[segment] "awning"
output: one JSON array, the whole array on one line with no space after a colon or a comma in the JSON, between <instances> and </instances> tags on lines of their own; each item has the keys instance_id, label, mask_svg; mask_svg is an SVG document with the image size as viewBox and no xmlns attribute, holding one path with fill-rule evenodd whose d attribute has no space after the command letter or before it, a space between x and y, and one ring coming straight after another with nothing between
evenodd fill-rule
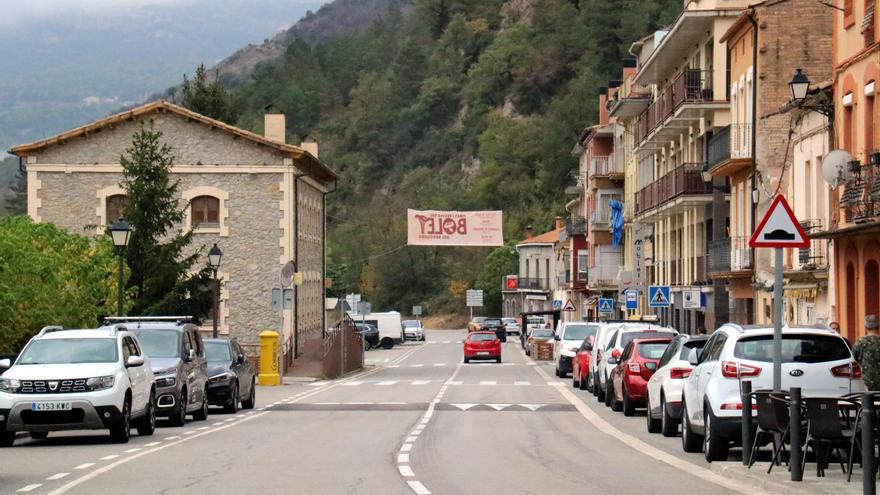
<instances>
[{"instance_id":1,"label":"awning","mask_svg":"<svg viewBox=\"0 0 880 495\"><path fill-rule=\"evenodd\" d=\"M807 235L811 239L832 239L851 236L876 233L880 232L880 223L872 222L871 223L859 224L839 229L831 230L809 234Z\"/></svg>"},{"instance_id":2,"label":"awning","mask_svg":"<svg viewBox=\"0 0 880 495\"><path fill-rule=\"evenodd\" d=\"M810 299L818 297L819 288L817 283L794 283L793 284L789 284L783 288L785 296L797 299Z\"/></svg>"}]
</instances>

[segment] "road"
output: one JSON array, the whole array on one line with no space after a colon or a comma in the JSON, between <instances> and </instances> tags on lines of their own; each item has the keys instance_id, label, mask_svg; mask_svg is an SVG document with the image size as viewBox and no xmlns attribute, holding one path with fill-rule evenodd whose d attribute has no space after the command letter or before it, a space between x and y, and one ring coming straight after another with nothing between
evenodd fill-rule
<instances>
[{"instance_id":1,"label":"road","mask_svg":"<svg viewBox=\"0 0 880 495\"><path fill-rule=\"evenodd\" d=\"M106 493L148 494L243 493L360 494L421 494L505 493L516 494L589 493L594 494L653 493L663 488L687 487L689 493L719 494L755 492L707 469L700 456L682 454L678 440L645 434L644 418L625 418L597 404L593 397L552 376L552 365L525 358L515 337L504 344L503 363L462 364L462 341L465 331L428 331L427 342L368 352L368 369L337 381L297 382L258 390L256 409L229 416L216 411L205 423L192 421L177 429L161 424L154 437L133 437L128 445L112 444L103 432L55 433L45 440L19 439L15 447L0 450L0 493L83 494Z\"/></svg>"}]
</instances>

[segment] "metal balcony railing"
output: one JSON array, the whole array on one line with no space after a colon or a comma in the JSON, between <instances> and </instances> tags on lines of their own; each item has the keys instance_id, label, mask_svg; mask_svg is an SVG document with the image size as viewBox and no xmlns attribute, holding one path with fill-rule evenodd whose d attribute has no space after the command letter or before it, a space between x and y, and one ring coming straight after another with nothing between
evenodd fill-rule
<instances>
[{"instance_id":1,"label":"metal balcony railing","mask_svg":"<svg viewBox=\"0 0 880 495\"><path fill-rule=\"evenodd\" d=\"M587 231L587 222L585 218L579 217L571 217L566 220L566 230L570 236L579 235L585 235Z\"/></svg>"},{"instance_id":2,"label":"metal balcony railing","mask_svg":"<svg viewBox=\"0 0 880 495\"><path fill-rule=\"evenodd\" d=\"M828 239L810 239L810 248L799 248L797 260L793 269L810 270L814 270L828 267L828 261L826 255L828 244ZM812 219L801 221L801 225L805 232L809 233L822 230L824 222L820 219Z\"/></svg>"},{"instance_id":3,"label":"metal balcony railing","mask_svg":"<svg viewBox=\"0 0 880 495\"><path fill-rule=\"evenodd\" d=\"M710 241L709 246L708 273L717 273L747 271L752 269L751 256L751 250L748 245L748 237L733 237Z\"/></svg>"},{"instance_id":4,"label":"metal balcony railing","mask_svg":"<svg viewBox=\"0 0 880 495\"><path fill-rule=\"evenodd\" d=\"M674 169L636 193L636 215L641 214L683 195L702 194L712 194L711 185L704 182L701 174L704 164L700 163L686 163Z\"/></svg>"},{"instance_id":5,"label":"metal balcony railing","mask_svg":"<svg viewBox=\"0 0 880 495\"><path fill-rule=\"evenodd\" d=\"M708 141L707 156L708 167L711 168L717 164L729 159L731 155L731 146L730 137L731 127L727 126L716 131Z\"/></svg>"},{"instance_id":6,"label":"metal balcony railing","mask_svg":"<svg viewBox=\"0 0 880 495\"><path fill-rule=\"evenodd\" d=\"M744 124L736 123L718 130L708 142L707 157L709 169L720 163L728 159L742 159L751 158L751 124Z\"/></svg>"},{"instance_id":7,"label":"metal balcony railing","mask_svg":"<svg viewBox=\"0 0 880 495\"><path fill-rule=\"evenodd\" d=\"M591 176L602 177L609 176L613 174L623 174L623 163L622 159L615 159L615 155L603 155L601 156L594 156L591 161Z\"/></svg>"},{"instance_id":8,"label":"metal balcony railing","mask_svg":"<svg viewBox=\"0 0 880 495\"><path fill-rule=\"evenodd\" d=\"M604 230L609 228L611 223L611 212L610 208L604 207L600 207L591 213L590 224L592 230Z\"/></svg>"},{"instance_id":9,"label":"metal balcony railing","mask_svg":"<svg viewBox=\"0 0 880 495\"><path fill-rule=\"evenodd\" d=\"M675 75L670 84L666 86L644 112L636 118L635 133L636 143L640 143L645 140L650 133L659 126L682 105L688 103L714 102L714 94L712 86L713 70L687 69Z\"/></svg>"},{"instance_id":10,"label":"metal balcony railing","mask_svg":"<svg viewBox=\"0 0 880 495\"><path fill-rule=\"evenodd\" d=\"M517 277L517 289L545 290L549 290L549 280L546 278L537 278ZM508 288L505 284L504 288Z\"/></svg>"}]
</instances>

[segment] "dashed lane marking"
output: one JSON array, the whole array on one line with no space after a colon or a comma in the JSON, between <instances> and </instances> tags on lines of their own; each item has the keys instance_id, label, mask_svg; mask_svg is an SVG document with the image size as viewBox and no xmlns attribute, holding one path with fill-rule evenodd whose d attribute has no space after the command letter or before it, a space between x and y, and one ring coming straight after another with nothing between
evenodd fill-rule
<instances>
[{"instance_id":1,"label":"dashed lane marking","mask_svg":"<svg viewBox=\"0 0 880 495\"><path fill-rule=\"evenodd\" d=\"M382 381L377 383L378 386L391 386L397 383L396 379L391 381Z\"/></svg>"},{"instance_id":2,"label":"dashed lane marking","mask_svg":"<svg viewBox=\"0 0 880 495\"><path fill-rule=\"evenodd\" d=\"M95 465L95 463L84 463L74 467L73 469L78 470L86 469Z\"/></svg>"},{"instance_id":3,"label":"dashed lane marking","mask_svg":"<svg viewBox=\"0 0 880 495\"><path fill-rule=\"evenodd\" d=\"M399 454L398 455L397 462L400 463L409 463L409 454L407 453L401 453Z\"/></svg>"},{"instance_id":4,"label":"dashed lane marking","mask_svg":"<svg viewBox=\"0 0 880 495\"><path fill-rule=\"evenodd\" d=\"M400 471L401 476L406 477L414 477L415 475L410 466L408 465L398 465L399 473Z\"/></svg>"},{"instance_id":5,"label":"dashed lane marking","mask_svg":"<svg viewBox=\"0 0 880 495\"><path fill-rule=\"evenodd\" d=\"M407 481L408 484L413 491L418 495L431 495L431 493L421 482L417 481Z\"/></svg>"},{"instance_id":6,"label":"dashed lane marking","mask_svg":"<svg viewBox=\"0 0 880 495\"><path fill-rule=\"evenodd\" d=\"M114 455L108 455L101 458L99 459L103 461L115 459L116 458L120 456L116 454L112 454Z\"/></svg>"},{"instance_id":7,"label":"dashed lane marking","mask_svg":"<svg viewBox=\"0 0 880 495\"><path fill-rule=\"evenodd\" d=\"M63 473L58 473L48 477L45 479L52 481L61 479L69 475L71 473L65 472L61 472Z\"/></svg>"},{"instance_id":8,"label":"dashed lane marking","mask_svg":"<svg viewBox=\"0 0 880 495\"><path fill-rule=\"evenodd\" d=\"M404 443L401 447L400 452L410 452L412 449L412 443Z\"/></svg>"},{"instance_id":9,"label":"dashed lane marking","mask_svg":"<svg viewBox=\"0 0 880 495\"><path fill-rule=\"evenodd\" d=\"M480 381L480 383L479 384L483 386L493 386L497 384L497 382L495 381Z\"/></svg>"},{"instance_id":10,"label":"dashed lane marking","mask_svg":"<svg viewBox=\"0 0 880 495\"><path fill-rule=\"evenodd\" d=\"M411 364L410 366L415 368L416 367L422 367L425 365L423 364Z\"/></svg>"},{"instance_id":11,"label":"dashed lane marking","mask_svg":"<svg viewBox=\"0 0 880 495\"><path fill-rule=\"evenodd\" d=\"M346 382L341 385L343 386L358 386L364 383L365 382L359 381L349 381L351 382Z\"/></svg>"},{"instance_id":12,"label":"dashed lane marking","mask_svg":"<svg viewBox=\"0 0 880 495\"><path fill-rule=\"evenodd\" d=\"M144 447L152 447L160 444L160 442L156 441L158 442L151 442L144 445Z\"/></svg>"},{"instance_id":13,"label":"dashed lane marking","mask_svg":"<svg viewBox=\"0 0 880 495\"><path fill-rule=\"evenodd\" d=\"M529 381L515 381L514 384L516 386L527 386L531 385L531 382Z\"/></svg>"},{"instance_id":14,"label":"dashed lane marking","mask_svg":"<svg viewBox=\"0 0 880 495\"><path fill-rule=\"evenodd\" d=\"M142 448L133 448L122 451L125 453L133 453L142 450Z\"/></svg>"},{"instance_id":15,"label":"dashed lane marking","mask_svg":"<svg viewBox=\"0 0 880 495\"><path fill-rule=\"evenodd\" d=\"M437 367L441 367L446 366L446 363L435 363L434 366Z\"/></svg>"},{"instance_id":16,"label":"dashed lane marking","mask_svg":"<svg viewBox=\"0 0 880 495\"><path fill-rule=\"evenodd\" d=\"M41 486L43 485L41 484L33 484L22 487L16 491L18 492L28 492L32 491Z\"/></svg>"},{"instance_id":17,"label":"dashed lane marking","mask_svg":"<svg viewBox=\"0 0 880 495\"><path fill-rule=\"evenodd\" d=\"M417 380L419 381L415 381L411 382L411 385L425 385L430 383L430 381L426 380Z\"/></svg>"}]
</instances>

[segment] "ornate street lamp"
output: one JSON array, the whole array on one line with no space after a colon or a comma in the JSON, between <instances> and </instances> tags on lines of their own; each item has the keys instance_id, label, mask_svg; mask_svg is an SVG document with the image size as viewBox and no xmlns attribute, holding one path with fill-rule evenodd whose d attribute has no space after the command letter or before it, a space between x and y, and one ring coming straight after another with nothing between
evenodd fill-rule
<instances>
[{"instance_id":1,"label":"ornate street lamp","mask_svg":"<svg viewBox=\"0 0 880 495\"><path fill-rule=\"evenodd\" d=\"M806 74L803 73L802 69L798 68L794 76L789 84L793 101L799 105L805 100L810 85L810 81Z\"/></svg>"},{"instance_id":2,"label":"ornate street lamp","mask_svg":"<svg viewBox=\"0 0 880 495\"><path fill-rule=\"evenodd\" d=\"M113 223L108 229L118 257L118 289L117 312L117 316L123 316L124 280L123 257L125 250L129 242L131 231L131 227L128 222L121 218Z\"/></svg>"},{"instance_id":3,"label":"ornate street lamp","mask_svg":"<svg viewBox=\"0 0 880 495\"><path fill-rule=\"evenodd\" d=\"M208 253L208 263L213 272L214 279L213 290L213 330L212 334L213 338L218 338L219 303L219 292L218 269L220 265L223 253L222 252L216 243L215 243Z\"/></svg>"}]
</instances>

